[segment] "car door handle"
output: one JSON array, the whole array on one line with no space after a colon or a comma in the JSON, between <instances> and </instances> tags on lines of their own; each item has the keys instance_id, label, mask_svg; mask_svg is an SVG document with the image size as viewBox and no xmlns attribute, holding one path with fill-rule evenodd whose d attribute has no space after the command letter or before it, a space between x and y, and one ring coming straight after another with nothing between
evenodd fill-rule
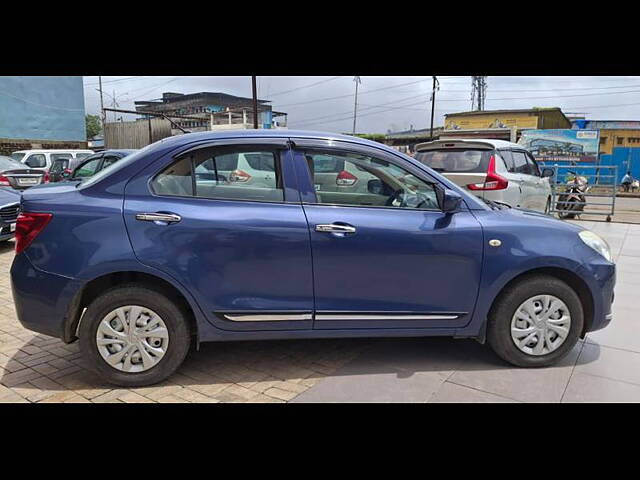
<instances>
[{"instance_id":1,"label":"car door handle","mask_svg":"<svg viewBox=\"0 0 640 480\"><path fill-rule=\"evenodd\" d=\"M356 233L356 228L352 226L347 225L333 224L319 224L315 226L316 232L331 233Z\"/></svg>"},{"instance_id":2,"label":"car door handle","mask_svg":"<svg viewBox=\"0 0 640 480\"><path fill-rule=\"evenodd\" d=\"M135 216L136 220L142 221L163 222L172 223L176 223L181 221L181 217L177 214L163 213L140 213Z\"/></svg>"}]
</instances>

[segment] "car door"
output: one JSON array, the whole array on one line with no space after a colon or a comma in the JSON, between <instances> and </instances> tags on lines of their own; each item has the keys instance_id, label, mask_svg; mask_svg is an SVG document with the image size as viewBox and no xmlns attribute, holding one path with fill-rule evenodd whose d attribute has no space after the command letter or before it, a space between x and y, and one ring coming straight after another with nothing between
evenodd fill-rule
<instances>
[{"instance_id":1,"label":"car door","mask_svg":"<svg viewBox=\"0 0 640 480\"><path fill-rule=\"evenodd\" d=\"M532 204L532 208L539 211L545 211L547 205L547 201L550 195L550 187L548 178L543 178L539 166L533 156L528 152L524 152L527 158L528 168L527 180L528 180L531 187Z\"/></svg>"},{"instance_id":2,"label":"car door","mask_svg":"<svg viewBox=\"0 0 640 480\"><path fill-rule=\"evenodd\" d=\"M254 143L247 139L235 142L229 140L211 143L164 157L145 169L127 184L125 195L124 217L134 251L139 261L170 276L191 292L210 321L220 329L236 331L243 330L281 330L312 329L313 285L310 243L307 223L295 185L295 176L286 139L263 139ZM240 153L257 153L271 156L274 175L273 183L267 187L232 183L224 179L204 178L194 173L199 166L206 163L216 170L231 157L236 157Z\"/></svg>"},{"instance_id":3,"label":"car door","mask_svg":"<svg viewBox=\"0 0 640 480\"><path fill-rule=\"evenodd\" d=\"M452 328L464 326L469 322L475 305L480 277L482 256L482 233L479 223L465 206L455 213L446 214L439 210L432 180L419 167L402 165L396 155L376 149L337 142L293 139L296 144L295 163L304 210L308 220L312 246L315 301L314 329ZM322 183L315 178L315 165L323 172L329 163L359 166L377 179L367 181L366 192L322 190Z\"/></svg>"},{"instance_id":4,"label":"car door","mask_svg":"<svg viewBox=\"0 0 640 480\"><path fill-rule=\"evenodd\" d=\"M521 208L529 209L535 207L535 187L532 181L530 173L530 165L527 160L526 153L521 150L512 150L511 152L514 164L514 181L518 183L521 191L521 196L518 205Z\"/></svg>"}]
</instances>

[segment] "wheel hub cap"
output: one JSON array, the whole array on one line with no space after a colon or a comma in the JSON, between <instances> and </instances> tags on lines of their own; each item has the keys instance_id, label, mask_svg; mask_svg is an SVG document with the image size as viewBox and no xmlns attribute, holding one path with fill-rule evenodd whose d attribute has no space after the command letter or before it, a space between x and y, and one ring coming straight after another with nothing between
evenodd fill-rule
<instances>
[{"instance_id":1,"label":"wheel hub cap","mask_svg":"<svg viewBox=\"0 0 640 480\"><path fill-rule=\"evenodd\" d=\"M101 321L97 330L96 339L98 350L103 359L112 367L121 371L134 373L146 371L155 366L165 355L169 342L168 330L162 318L150 309L135 305L128 305L116 309L107 314Z\"/></svg>"},{"instance_id":2,"label":"wheel hub cap","mask_svg":"<svg viewBox=\"0 0 640 480\"><path fill-rule=\"evenodd\" d=\"M562 300L552 295L538 295L528 299L519 306L512 318L511 325L511 337L517 348L527 354L538 356L549 354L559 348L565 341L569 333L571 325L571 316L568 308Z\"/></svg>"}]
</instances>

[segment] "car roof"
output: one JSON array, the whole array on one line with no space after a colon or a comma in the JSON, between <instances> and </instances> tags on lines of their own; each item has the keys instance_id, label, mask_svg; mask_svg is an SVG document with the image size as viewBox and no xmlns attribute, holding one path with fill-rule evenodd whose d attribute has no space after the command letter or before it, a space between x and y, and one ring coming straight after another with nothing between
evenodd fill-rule
<instances>
[{"instance_id":1,"label":"car roof","mask_svg":"<svg viewBox=\"0 0 640 480\"><path fill-rule=\"evenodd\" d=\"M271 129L244 129L240 130L227 130L216 132L210 131L191 133L164 138L158 142L165 145L172 144L179 144L197 141L201 141L223 139L246 138L300 138L334 140L340 140L359 143L373 146L398 153L397 151L381 143L357 137L329 132L297 130Z\"/></svg>"},{"instance_id":2,"label":"car roof","mask_svg":"<svg viewBox=\"0 0 640 480\"><path fill-rule=\"evenodd\" d=\"M492 139L462 138L440 138L442 139L421 143L415 146L416 151L436 149L441 147L445 144L462 144L459 146L480 147L478 146L490 147L494 149L501 149L514 148L523 149L522 145L502 140Z\"/></svg>"},{"instance_id":3,"label":"car roof","mask_svg":"<svg viewBox=\"0 0 640 480\"><path fill-rule=\"evenodd\" d=\"M19 150L12 153L63 153L74 152L81 153L79 152L85 153L83 152L95 153L91 150L87 149L31 149L27 150Z\"/></svg>"}]
</instances>

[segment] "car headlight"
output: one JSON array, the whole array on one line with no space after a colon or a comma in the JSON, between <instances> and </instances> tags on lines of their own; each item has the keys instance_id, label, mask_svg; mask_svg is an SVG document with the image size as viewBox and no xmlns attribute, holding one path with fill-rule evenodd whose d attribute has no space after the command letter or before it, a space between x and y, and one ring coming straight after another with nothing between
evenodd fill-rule
<instances>
[{"instance_id":1,"label":"car headlight","mask_svg":"<svg viewBox=\"0 0 640 480\"><path fill-rule=\"evenodd\" d=\"M584 243L596 251L600 254L607 260L613 263L610 248L606 241L594 232L588 230L584 230L579 232L579 236Z\"/></svg>"}]
</instances>

